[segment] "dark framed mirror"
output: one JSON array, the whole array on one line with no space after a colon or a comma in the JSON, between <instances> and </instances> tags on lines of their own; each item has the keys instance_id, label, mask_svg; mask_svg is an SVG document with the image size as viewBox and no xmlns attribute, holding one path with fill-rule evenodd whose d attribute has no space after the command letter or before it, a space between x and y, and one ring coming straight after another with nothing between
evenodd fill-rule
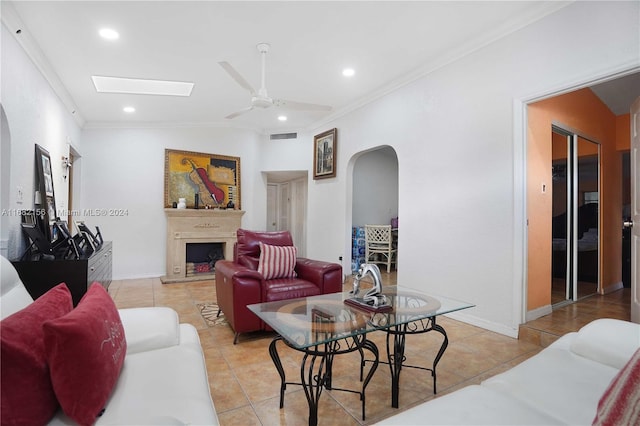
<instances>
[{"instance_id":1,"label":"dark framed mirror","mask_svg":"<svg viewBox=\"0 0 640 426\"><path fill-rule=\"evenodd\" d=\"M35 148L35 193L34 200L37 224L41 231L49 242L52 238L52 226L56 219L56 211L55 198L51 162L49 152L36 143Z\"/></svg>"}]
</instances>

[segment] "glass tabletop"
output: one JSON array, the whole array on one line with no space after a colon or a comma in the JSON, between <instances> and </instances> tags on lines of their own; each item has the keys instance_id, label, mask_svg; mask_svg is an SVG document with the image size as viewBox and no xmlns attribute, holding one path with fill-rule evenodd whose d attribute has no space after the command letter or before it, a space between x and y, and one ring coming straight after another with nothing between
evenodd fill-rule
<instances>
[{"instance_id":1,"label":"glass tabletop","mask_svg":"<svg viewBox=\"0 0 640 426\"><path fill-rule=\"evenodd\" d=\"M348 292L327 294L308 297L248 305L248 308L272 328L293 346L301 349L335 340L342 339L376 330L384 329L473 307L473 304L439 296L432 296L419 291L399 286L383 286L383 293L391 305L391 310L384 312L373 312L346 304L345 300L353 297Z\"/></svg>"}]
</instances>

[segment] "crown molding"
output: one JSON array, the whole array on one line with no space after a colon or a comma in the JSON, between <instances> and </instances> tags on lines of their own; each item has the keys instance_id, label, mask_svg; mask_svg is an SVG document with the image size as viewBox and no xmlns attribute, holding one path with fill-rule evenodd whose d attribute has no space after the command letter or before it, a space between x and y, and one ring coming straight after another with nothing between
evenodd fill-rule
<instances>
[{"instance_id":1,"label":"crown molding","mask_svg":"<svg viewBox=\"0 0 640 426\"><path fill-rule=\"evenodd\" d=\"M2 23L6 26L10 33L23 49L49 84L60 100L74 119L80 128L84 127L85 121L73 99L54 70L39 46L31 36L28 30L13 7L12 1L3 0L0 5L1 10L0 17Z\"/></svg>"},{"instance_id":2,"label":"crown molding","mask_svg":"<svg viewBox=\"0 0 640 426\"><path fill-rule=\"evenodd\" d=\"M536 22L541 19L562 9L572 4L575 0L567 1L541 2L531 9L528 14L524 14L518 18L507 21L497 26L490 32L481 37L476 38L457 48L452 50L435 61L431 62L412 71L368 94L348 105L335 111L327 116L310 124L304 129L314 131L370 103L463 58L511 34Z\"/></svg>"}]
</instances>

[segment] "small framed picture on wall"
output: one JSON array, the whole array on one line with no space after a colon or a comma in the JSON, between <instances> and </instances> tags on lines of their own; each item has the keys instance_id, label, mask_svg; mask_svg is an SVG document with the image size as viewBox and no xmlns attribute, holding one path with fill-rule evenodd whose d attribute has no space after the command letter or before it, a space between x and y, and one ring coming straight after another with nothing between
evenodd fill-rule
<instances>
[{"instance_id":1,"label":"small framed picture on wall","mask_svg":"<svg viewBox=\"0 0 640 426\"><path fill-rule=\"evenodd\" d=\"M330 178L336 176L337 133L337 128L332 129L314 136L314 169L313 178L316 179Z\"/></svg>"}]
</instances>

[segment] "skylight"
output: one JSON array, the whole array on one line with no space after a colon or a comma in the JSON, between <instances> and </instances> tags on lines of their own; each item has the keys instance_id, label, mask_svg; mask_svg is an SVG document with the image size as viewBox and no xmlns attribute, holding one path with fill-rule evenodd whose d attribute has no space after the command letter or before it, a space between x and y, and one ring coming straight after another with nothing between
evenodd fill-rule
<instances>
[{"instance_id":1,"label":"skylight","mask_svg":"<svg viewBox=\"0 0 640 426\"><path fill-rule=\"evenodd\" d=\"M190 96L193 88L194 84L189 82L170 81L139 79L98 76L91 76L97 92L104 93L118 93L137 94L154 95L177 96Z\"/></svg>"},{"instance_id":2,"label":"skylight","mask_svg":"<svg viewBox=\"0 0 640 426\"><path fill-rule=\"evenodd\" d=\"M99 31L99 35L105 39L110 40L117 40L119 37L119 33L116 31L112 29L108 28L104 28L100 30Z\"/></svg>"},{"instance_id":3,"label":"skylight","mask_svg":"<svg viewBox=\"0 0 640 426\"><path fill-rule=\"evenodd\" d=\"M355 75L355 70L352 68L346 68L342 70L342 75L346 77L351 77Z\"/></svg>"}]
</instances>

